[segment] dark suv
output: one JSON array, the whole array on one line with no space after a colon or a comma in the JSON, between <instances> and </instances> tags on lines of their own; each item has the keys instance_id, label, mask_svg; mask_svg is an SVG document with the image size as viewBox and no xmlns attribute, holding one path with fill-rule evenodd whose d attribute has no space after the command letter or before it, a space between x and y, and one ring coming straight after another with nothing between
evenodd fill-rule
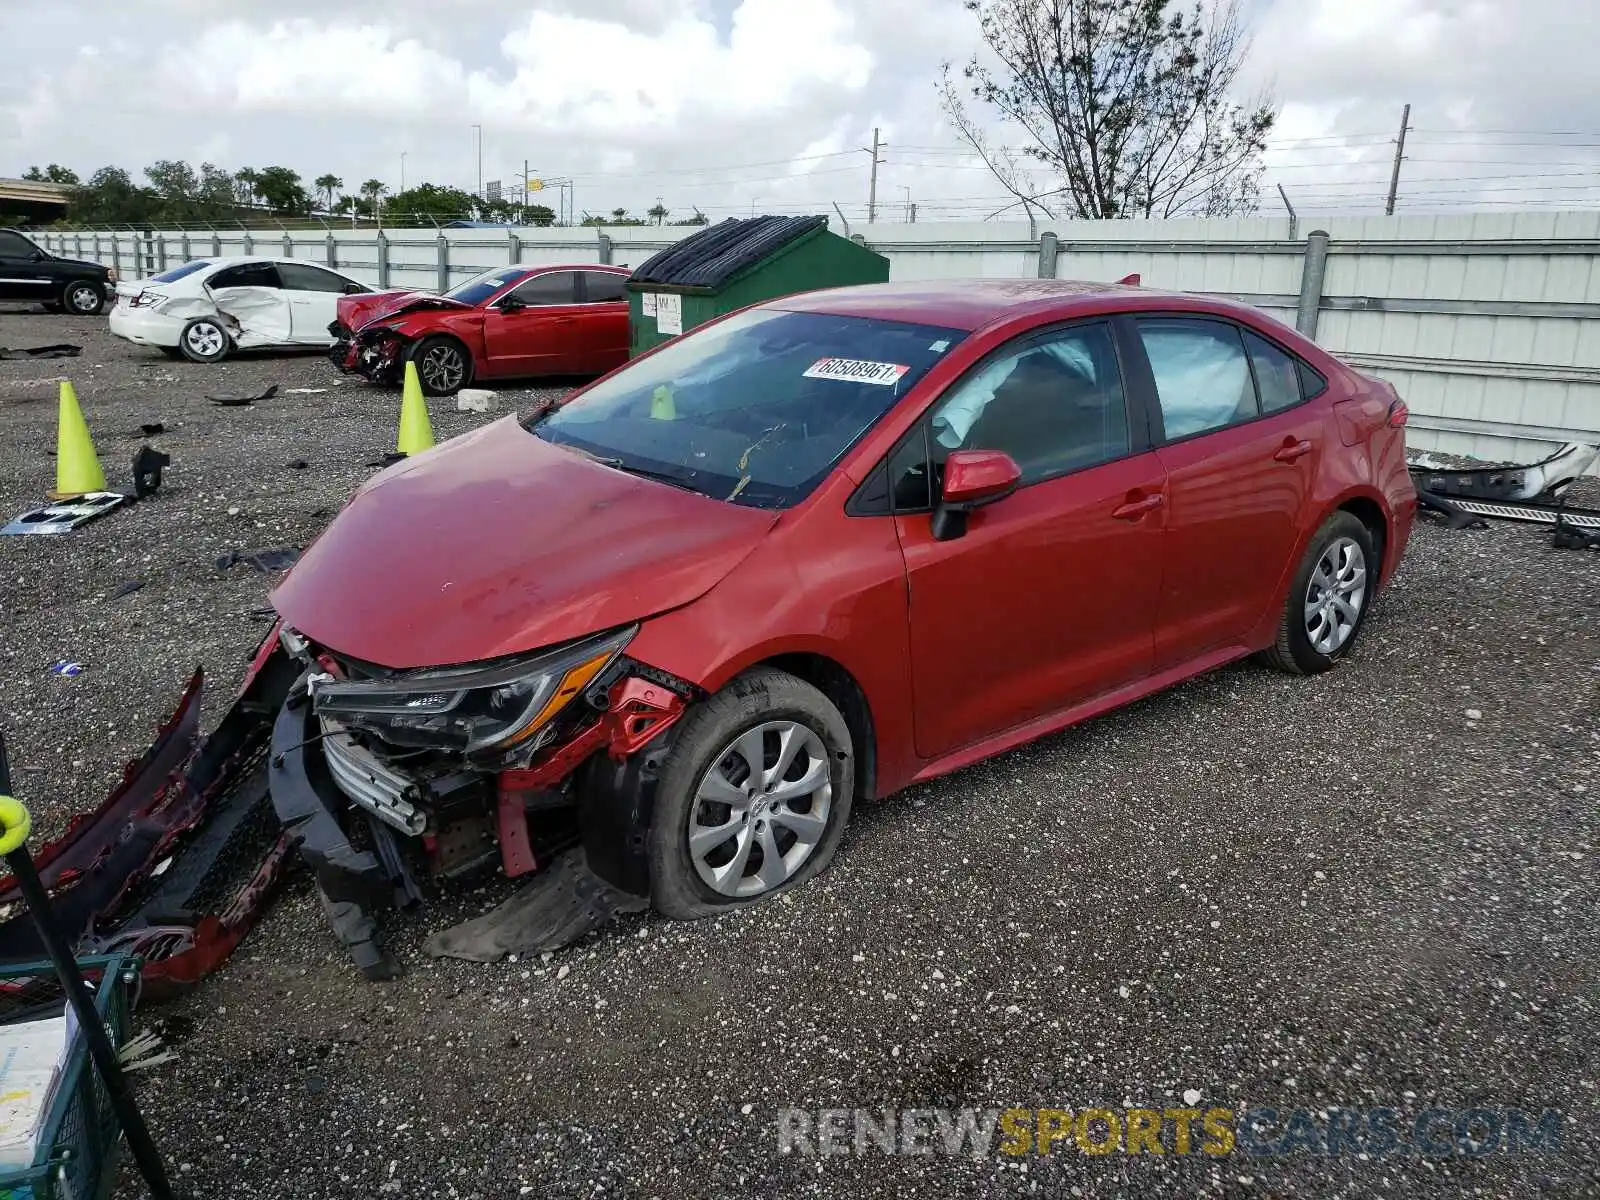
<instances>
[{"instance_id":1,"label":"dark suv","mask_svg":"<svg viewBox=\"0 0 1600 1200\"><path fill-rule=\"evenodd\" d=\"M0 301L30 301L43 304L49 311L88 316L100 314L113 292L116 276L113 269L94 263L53 256L23 234L13 229L0 229Z\"/></svg>"}]
</instances>

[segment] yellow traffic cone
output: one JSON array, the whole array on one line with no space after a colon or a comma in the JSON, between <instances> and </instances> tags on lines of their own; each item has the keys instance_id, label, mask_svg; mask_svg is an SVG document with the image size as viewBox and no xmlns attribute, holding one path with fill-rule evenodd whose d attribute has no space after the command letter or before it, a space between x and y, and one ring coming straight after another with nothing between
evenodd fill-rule
<instances>
[{"instance_id":1,"label":"yellow traffic cone","mask_svg":"<svg viewBox=\"0 0 1600 1200\"><path fill-rule=\"evenodd\" d=\"M57 467L56 489L48 494L51 500L61 500L107 490L106 478L97 458L90 434L73 388L70 382L64 380L60 383L58 417Z\"/></svg>"},{"instance_id":2,"label":"yellow traffic cone","mask_svg":"<svg viewBox=\"0 0 1600 1200\"><path fill-rule=\"evenodd\" d=\"M396 452L408 456L419 453L434 446L435 442L415 363L407 360L405 368L401 411Z\"/></svg>"}]
</instances>

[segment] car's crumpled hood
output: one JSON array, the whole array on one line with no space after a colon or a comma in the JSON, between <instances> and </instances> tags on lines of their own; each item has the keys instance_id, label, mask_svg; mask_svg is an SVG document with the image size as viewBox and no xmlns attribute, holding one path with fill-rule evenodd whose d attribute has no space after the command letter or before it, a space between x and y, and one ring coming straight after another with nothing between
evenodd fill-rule
<instances>
[{"instance_id":1,"label":"car's crumpled hood","mask_svg":"<svg viewBox=\"0 0 1600 1200\"><path fill-rule=\"evenodd\" d=\"M770 530L778 514L723 502L620 472L533 437L510 416L398 464L371 479L304 554L271 597L289 627L341 654L394 669L450 665L528 651L647 617L695 600L724 578Z\"/></svg>"},{"instance_id":2,"label":"car's crumpled hood","mask_svg":"<svg viewBox=\"0 0 1600 1200\"><path fill-rule=\"evenodd\" d=\"M342 298L337 309L340 321L353 331L358 331L376 322L384 321L407 312L422 309L451 310L466 310L471 306L435 293L418 291L409 291L400 293Z\"/></svg>"}]
</instances>

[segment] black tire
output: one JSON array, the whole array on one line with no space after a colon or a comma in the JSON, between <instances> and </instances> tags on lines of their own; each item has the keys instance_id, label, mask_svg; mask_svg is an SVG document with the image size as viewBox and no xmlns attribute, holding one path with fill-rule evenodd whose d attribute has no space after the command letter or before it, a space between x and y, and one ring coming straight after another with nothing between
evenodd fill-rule
<instances>
[{"instance_id":1,"label":"black tire","mask_svg":"<svg viewBox=\"0 0 1600 1200\"><path fill-rule=\"evenodd\" d=\"M103 312L106 300L106 291L101 285L89 280L69 280L63 285L59 300L62 310L72 316L95 316Z\"/></svg>"},{"instance_id":2,"label":"black tire","mask_svg":"<svg viewBox=\"0 0 1600 1200\"><path fill-rule=\"evenodd\" d=\"M226 358L233 348L232 340L218 319L209 317L198 317L187 322L180 333L179 350L183 356L196 363L214 363Z\"/></svg>"},{"instance_id":3,"label":"black tire","mask_svg":"<svg viewBox=\"0 0 1600 1200\"><path fill-rule=\"evenodd\" d=\"M854 752L848 727L834 704L813 685L773 668L757 668L740 676L685 716L661 775L647 844L653 903L658 912L676 919L698 919L767 900L815 876L829 865L848 821L854 789ZM697 794L703 780L736 758L733 744L738 737L767 722L789 721L815 734L828 759L828 811L821 833L806 856L784 881L750 896L723 895L707 884L689 852L690 817L707 812ZM772 843L788 854L795 848L794 831L780 820L772 821ZM755 796L745 818L754 814L761 829L765 796ZM760 862L758 848L751 848L743 869L749 871ZM764 750L768 758L778 735L768 734ZM814 795L803 798L810 814L819 802ZM807 765L797 753L794 761L804 774ZM729 841L721 845L733 857Z\"/></svg>"},{"instance_id":4,"label":"black tire","mask_svg":"<svg viewBox=\"0 0 1600 1200\"><path fill-rule=\"evenodd\" d=\"M1372 603L1380 566L1371 532L1354 514L1340 510L1329 517L1313 537L1288 592L1275 644L1260 656L1268 665L1287 673L1299 675L1321 673L1332 668L1347 655L1356 642ZM1352 622L1330 601L1324 603L1321 617L1313 617L1311 607L1329 594L1319 581L1314 589L1313 580L1324 557L1331 552L1347 562L1349 544L1360 552L1363 583ZM1319 629L1334 629L1338 644L1317 644L1313 639L1311 622L1315 620ZM1352 597L1340 590L1348 606Z\"/></svg>"},{"instance_id":5,"label":"black tire","mask_svg":"<svg viewBox=\"0 0 1600 1200\"><path fill-rule=\"evenodd\" d=\"M464 345L455 338L443 335L435 335L423 339L411 347L407 355L408 359L416 364L420 384L424 395L432 397L452 395L470 382L473 374L472 358Z\"/></svg>"}]
</instances>

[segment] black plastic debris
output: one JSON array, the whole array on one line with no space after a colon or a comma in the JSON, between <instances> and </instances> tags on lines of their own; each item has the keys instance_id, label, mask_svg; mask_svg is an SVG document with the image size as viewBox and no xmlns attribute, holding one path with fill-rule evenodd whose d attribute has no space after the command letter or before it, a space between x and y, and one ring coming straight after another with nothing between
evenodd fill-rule
<instances>
[{"instance_id":1,"label":"black plastic debris","mask_svg":"<svg viewBox=\"0 0 1600 1200\"><path fill-rule=\"evenodd\" d=\"M750 219L730 218L678 242L650 257L630 275L630 282L686 287L718 288L741 271L786 245L828 224L825 216L764 216Z\"/></svg>"},{"instance_id":2,"label":"black plastic debris","mask_svg":"<svg viewBox=\"0 0 1600 1200\"><path fill-rule=\"evenodd\" d=\"M82 346L67 344L55 344L29 348L12 348L0 347L0 360L17 359L35 359L77 357L82 353Z\"/></svg>"},{"instance_id":3,"label":"black plastic debris","mask_svg":"<svg viewBox=\"0 0 1600 1200\"><path fill-rule=\"evenodd\" d=\"M88 494L71 500L56 502L22 514L0 529L0 535L57 535L67 533L125 503L128 498L120 493L105 492Z\"/></svg>"},{"instance_id":4,"label":"black plastic debris","mask_svg":"<svg viewBox=\"0 0 1600 1200\"><path fill-rule=\"evenodd\" d=\"M307 460L301 459L294 459L285 464L287 468L297 470L303 470L308 468L310 464Z\"/></svg>"},{"instance_id":5,"label":"black plastic debris","mask_svg":"<svg viewBox=\"0 0 1600 1200\"><path fill-rule=\"evenodd\" d=\"M132 580L123 584L112 594L111 599L116 600L126 597L142 589L145 585L145 580Z\"/></svg>"},{"instance_id":6,"label":"black plastic debris","mask_svg":"<svg viewBox=\"0 0 1600 1200\"><path fill-rule=\"evenodd\" d=\"M237 564L246 564L263 573L286 569L294 564L299 558L300 552L297 548L277 548L252 552L233 550L229 550L216 560L216 564L219 569L228 569Z\"/></svg>"},{"instance_id":7,"label":"black plastic debris","mask_svg":"<svg viewBox=\"0 0 1600 1200\"><path fill-rule=\"evenodd\" d=\"M164 423L158 422L140 424L140 431L143 436L150 437L157 436L165 431Z\"/></svg>"},{"instance_id":8,"label":"black plastic debris","mask_svg":"<svg viewBox=\"0 0 1600 1200\"><path fill-rule=\"evenodd\" d=\"M278 393L278 385L274 384L269 386L260 394L248 396L220 396L208 395L204 397L211 403L225 407L237 407L248 406L258 401L271 400Z\"/></svg>"},{"instance_id":9,"label":"black plastic debris","mask_svg":"<svg viewBox=\"0 0 1600 1200\"><path fill-rule=\"evenodd\" d=\"M143 499L154 494L161 486L163 469L171 464L171 456L146 444L140 448L133 457L132 470L136 498Z\"/></svg>"}]
</instances>

